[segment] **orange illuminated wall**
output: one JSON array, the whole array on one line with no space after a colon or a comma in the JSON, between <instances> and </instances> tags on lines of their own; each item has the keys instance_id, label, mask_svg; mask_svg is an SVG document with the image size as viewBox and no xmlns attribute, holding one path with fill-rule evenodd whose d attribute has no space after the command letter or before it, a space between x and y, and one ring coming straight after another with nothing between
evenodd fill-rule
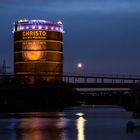
<instances>
[{"instance_id":1,"label":"orange illuminated wall","mask_svg":"<svg viewBox=\"0 0 140 140\"><path fill-rule=\"evenodd\" d=\"M22 48L23 46L22 51L23 49L23 53L22 56L23 54L23 59L31 61L40 60L47 58L46 57L46 51L45 53L46 47L46 43L42 41L27 41L29 42L24 42Z\"/></svg>"}]
</instances>

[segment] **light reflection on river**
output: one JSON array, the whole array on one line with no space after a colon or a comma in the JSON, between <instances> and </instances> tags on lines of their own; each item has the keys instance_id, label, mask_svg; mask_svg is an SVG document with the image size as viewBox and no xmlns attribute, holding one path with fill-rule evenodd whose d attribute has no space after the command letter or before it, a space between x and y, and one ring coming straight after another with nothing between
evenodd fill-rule
<instances>
[{"instance_id":1,"label":"light reflection on river","mask_svg":"<svg viewBox=\"0 0 140 140\"><path fill-rule=\"evenodd\" d=\"M140 123L140 121L132 118L132 113L127 112L123 109L119 107L115 106L86 106L82 107L72 107L67 109L62 112L47 112L43 113L43 112L21 113L16 114L10 113L4 114L0 113L0 140L139 140L140 138L140 132L128 133L126 131L126 125L128 121L133 121L137 123Z\"/></svg>"}]
</instances>

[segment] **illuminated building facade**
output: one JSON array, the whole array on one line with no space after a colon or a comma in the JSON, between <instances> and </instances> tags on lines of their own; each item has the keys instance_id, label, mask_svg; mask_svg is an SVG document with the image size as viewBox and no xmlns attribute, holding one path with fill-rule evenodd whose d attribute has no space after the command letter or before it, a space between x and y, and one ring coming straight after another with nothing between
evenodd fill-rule
<instances>
[{"instance_id":1,"label":"illuminated building facade","mask_svg":"<svg viewBox=\"0 0 140 140\"><path fill-rule=\"evenodd\" d=\"M33 83L37 81L36 78L47 81L55 81L55 80L59 81L63 79L58 75L62 75L63 71L63 25L61 21L54 23L49 21L41 20L20 20L16 22L15 23L13 32L14 34L14 74L18 77L25 79L28 79L29 83ZM51 76L52 75L57 75L57 77Z\"/></svg>"}]
</instances>

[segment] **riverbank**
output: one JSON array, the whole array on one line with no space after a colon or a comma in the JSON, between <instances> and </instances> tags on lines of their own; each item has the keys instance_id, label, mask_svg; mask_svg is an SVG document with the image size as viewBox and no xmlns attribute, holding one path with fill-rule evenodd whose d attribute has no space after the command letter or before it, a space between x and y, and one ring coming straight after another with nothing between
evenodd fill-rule
<instances>
[{"instance_id":1,"label":"riverbank","mask_svg":"<svg viewBox=\"0 0 140 140\"><path fill-rule=\"evenodd\" d=\"M0 111L3 112L3 111L8 112L33 111L41 111L56 110L60 110L67 106L72 106L77 105L77 97L79 93L75 90L71 88L66 88L57 86L53 86L35 85L20 85L16 86L4 86L0 88Z\"/></svg>"},{"instance_id":2,"label":"riverbank","mask_svg":"<svg viewBox=\"0 0 140 140\"><path fill-rule=\"evenodd\" d=\"M85 104L91 105L95 104L110 105L118 105L124 108L128 111L134 112L133 113L134 117L139 117L140 115L140 102L139 91L138 89L134 90L132 90L132 93L128 94L124 94L120 93L116 94L109 95L111 94L107 94L103 96L92 96L92 94L82 94L80 93L76 90L67 86L67 83L61 83L57 82L59 83L46 83L30 85L10 84L5 84L1 85L0 90L0 111L3 112L5 111L10 112L35 111L45 111L43 112L50 110L59 110L63 109L68 106L75 106Z\"/></svg>"}]
</instances>

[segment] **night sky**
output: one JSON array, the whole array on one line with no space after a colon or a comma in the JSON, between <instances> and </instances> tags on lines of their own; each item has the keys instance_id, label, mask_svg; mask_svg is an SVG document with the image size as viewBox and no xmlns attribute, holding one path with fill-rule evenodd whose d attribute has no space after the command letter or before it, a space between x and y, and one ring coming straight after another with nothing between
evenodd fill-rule
<instances>
[{"instance_id":1,"label":"night sky","mask_svg":"<svg viewBox=\"0 0 140 140\"><path fill-rule=\"evenodd\" d=\"M0 55L0 63L2 63L5 58L7 64L12 68L13 66L13 37L12 30L14 21L22 19L38 19L54 21L55 22L60 20L63 22L65 31L64 38L64 72L78 72L76 65L78 62L82 62L84 66L82 71L85 73L91 73L124 74L140 74L140 0L67 0L69 1L63 0L1 0L0 3Z\"/></svg>"}]
</instances>

